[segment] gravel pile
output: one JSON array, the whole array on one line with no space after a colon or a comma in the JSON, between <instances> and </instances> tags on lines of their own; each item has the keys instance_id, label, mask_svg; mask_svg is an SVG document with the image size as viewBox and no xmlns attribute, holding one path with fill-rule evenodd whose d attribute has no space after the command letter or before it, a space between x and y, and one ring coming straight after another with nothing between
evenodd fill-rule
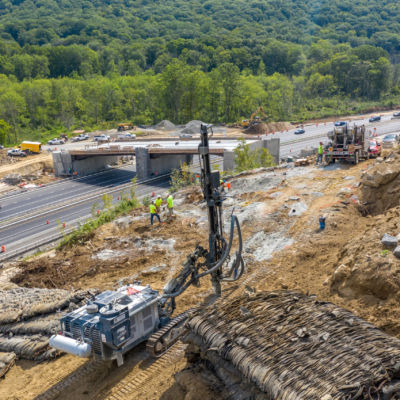
<instances>
[{"instance_id":1,"label":"gravel pile","mask_svg":"<svg viewBox=\"0 0 400 400\"><path fill-rule=\"evenodd\" d=\"M163 120L154 127L159 130L163 130L168 131L177 129L176 128L176 127L173 123L168 120Z\"/></svg>"}]
</instances>

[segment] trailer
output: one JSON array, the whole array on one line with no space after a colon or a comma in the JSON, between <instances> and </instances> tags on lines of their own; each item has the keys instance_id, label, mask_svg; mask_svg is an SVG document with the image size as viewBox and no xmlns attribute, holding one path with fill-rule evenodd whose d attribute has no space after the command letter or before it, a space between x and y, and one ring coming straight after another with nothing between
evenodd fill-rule
<instances>
[{"instance_id":1,"label":"trailer","mask_svg":"<svg viewBox=\"0 0 400 400\"><path fill-rule=\"evenodd\" d=\"M364 125L357 126L357 125L350 126L347 122L335 122L334 130L328 133L328 137L330 140L329 144L325 147L324 152L325 161L329 164L333 163L337 160L342 161L349 161L357 164L362 159L369 159L369 132L367 132Z\"/></svg>"}]
</instances>

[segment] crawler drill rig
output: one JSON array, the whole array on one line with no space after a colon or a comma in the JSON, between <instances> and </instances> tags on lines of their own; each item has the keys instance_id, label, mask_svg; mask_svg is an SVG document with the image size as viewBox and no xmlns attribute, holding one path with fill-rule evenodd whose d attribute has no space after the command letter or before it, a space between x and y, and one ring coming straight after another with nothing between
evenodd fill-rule
<instances>
[{"instance_id":1,"label":"crawler drill rig","mask_svg":"<svg viewBox=\"0 0 400 400\"><path fill-rule=\"evenodd\" d=\"M201 168L201 183L205 200L208 208L209 226L209 250L197 245L193 253L188 256L179 274L165 285L162 294L137 282L123 286L115 291L105 291L96 296L86 305L63 316L61 320L61 333L50 337L50 345L58 350L82 357L92 357L98 360L117 360L118 367L123 364L123 355L143 341L147 340L146 350L155 357L159 357L182 336L185 330L185 322L188 311L172 319L172 315L176 307L175 299L191 285L199 286L201 278L210 275L216 297L221 296L221 281L237 281L244 273L244 262L242 256L242 240L239 221L232 212L229 242L224 237L222 205L224 197L221 191L219 171L211 171L208 135L210 125L201 125L201 142L198 148ZM238 248L234 256L230 256L233 243L235 226L237 230Z\"/></svg>"}]
</instances>

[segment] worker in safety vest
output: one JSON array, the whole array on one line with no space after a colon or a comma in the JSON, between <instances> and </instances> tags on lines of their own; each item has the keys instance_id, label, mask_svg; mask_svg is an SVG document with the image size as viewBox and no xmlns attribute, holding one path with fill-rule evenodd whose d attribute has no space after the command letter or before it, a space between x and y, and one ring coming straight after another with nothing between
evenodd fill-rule
<instances>
[{"instance_id":1,"label":"worker in safety vest","mask_svg":"<svg viewBox=\"0 0 400 400\"><path fill-rule=\"evenodd\" d=\"M162 200L161 195L158 195L156 201L155 199L155 204L158 215L159 214L161 210Z\"/></svg>"},{"instance_id":2,"label":"worker in safety vest","mask_svg":"<svg viewBox=\"0 0 400 400\"><path fill-rule=\"evenodd\" d=\"M171 218L172 218L173 214L173 198L171 194L169 194L169 196L167 198L167 205L168 215L168 219Z\"/></svg>"},{"instance_id":3,"label":"worker in safety vest","mask_svg":"<svg viewBox=\"0 0 400 400\"><path fill-rule=\"evenodd\" d=\"M317 159L316 164L322 164L323 160L323 144L321 141L318 147Z\"/></svg>"},{"instance_id":4,"label":"worker in safety vest","mask_svg":"<svg viewBox=\"0 0 400 400\"><path fill-rule=\"evenodd\" d=\"M160 224L161 222L161 220L159 214L157 212L156 205L155 207L154 201L152 201L149 208L150 208L151 225L153 225L153 220L155 216L158 220Z\"/></svg>"}]
</instances>

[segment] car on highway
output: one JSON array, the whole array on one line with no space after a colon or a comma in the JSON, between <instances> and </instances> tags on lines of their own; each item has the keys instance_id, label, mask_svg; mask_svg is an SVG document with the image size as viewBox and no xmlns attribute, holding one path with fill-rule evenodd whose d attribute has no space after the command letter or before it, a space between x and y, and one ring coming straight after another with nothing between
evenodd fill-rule
<instances>
[{"instance_id":1,"label":"car on highway","mask_svg":"<svg viewBox=\"0 0 400 400\"><path fill-rule=\"evenodd\" d=\"M372 140L370 140L369 145L368 151L370 156L373 157L377 157L381 155L382 147L382 145L378 140L374 139Z\"/></svg>"},{"instance_id":2,"label":"car on highway","mask_svg":"<svg viewBox=\"0 0 400 400\"><path fill-rule=\"evenodd\" d=\"M191 134L183 133L179 135L179 138L182 139L188 139L193 137L193 135Z\"/></svg>"},{"instance_id":3,"label":"car on highway","mask_svg":"<svg viewBox=\"0 0 400 400\"><path fill-rule=\"evenodd\" d=\"M120 140L132 140L136 139L136 135L134 134L128 133L124 133L126 134L118 134L117 139Z\"/></svg>"},{"instance_id":4,"label":"car on highway","mask_svg":"<svg viewBox=\"0 0 400 400\"><path fill-rule=\"evenodd\" d=\"M65 143L63 139L55 138L52 139L48 141L48 145L61 145Z\"/></svg>"},{"instance_id":5,"label":"car on highway","mask_svg":"<svg viewBox=\"0 0 400 400\"><path fill-rule=\"evenodd\" d=\"M398 144L399 138L400 137L396 134L388 134L383 138L382 143L383 148L389 148L393 147Z\"/></svg>"},{"instance_id":6,"label":"car on highway","mask_svg":"<svg viewBox=\"0 0 400 400\"><path fill-rule=\"evenodd\" d=\"M80 135L73 137L72 140L74 142L82 141L90 139L88 138L90 137L86 134L80 134Z\"/></svg>"},{"instance_id":7,"label":"car on highway","mask_svg":"<svg viewBox=\"0 0 400 400\"><path fill-rule=\"evenodd\" d=\"M347 122L343 121L336 121L334 125L338 127L339 126L344 126L348 123Z\"/></svg>"},{"instance_id":8,"label":"car on highway","mask_svg":"<svg viewBox=\"0 0 400 400\"><path fill-rule=\"evenodd\" d=\"M10 149L12 150L8 150L7 155L10 156L22 157L26 157L26 153L23 151L19 149Z\"/></svg>"},{"instance_id":9,"label":"car on highway","mask_svg":"<svg viewBox=\"0 0 400 400\"><path fill-rule=\"evenodd\" d=\"M300 129L295 130L294 134L301 134L305 133L305 130L302 128L298 128Z\"/></svg>"},{"instance_id":10,"label":"car on highway","mask_svg":"<svg viewBox=\"0 0 400 400\"><path fill-rule=\"evenodd\" d=\"M394 112L393 114L393 118L400 118L400 112Z\"/></svg>"},{"instance_id":11,"label":"car on highway","mask_svg":"<svg viewBox=\"0 0 400 400\"><path fill-rule=\"evenodd\" d=\"M376 122L381 120L381 117L379 116L372 116L369 118L369 122Z\"/></svg>"},{"instance_id":12,"label":"car on highway","mask_svg":"<svg viewBox=\"0 0 400 400\"><path fill-rule=\"evenodd\" d=\"M93 140L97 142L108 142L110 140L110 136L108 135L103 134L101 135L97 135L93 137Z\"/></svg>"}]
</instances>

